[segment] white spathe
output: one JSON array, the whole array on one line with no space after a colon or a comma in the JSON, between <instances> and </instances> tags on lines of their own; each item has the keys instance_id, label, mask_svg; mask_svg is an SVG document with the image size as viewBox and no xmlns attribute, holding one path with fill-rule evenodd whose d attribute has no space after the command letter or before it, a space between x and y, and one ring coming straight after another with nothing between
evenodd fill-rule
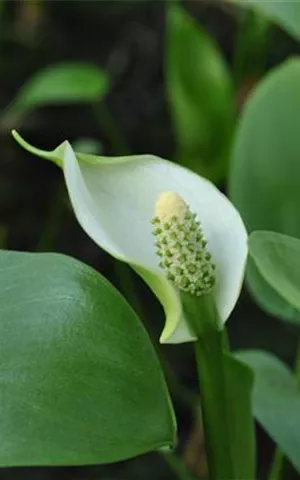
<instances>
[{"instance_id":1,"label":"white spathe","mask_svg":"<svg viewBox=\"0 0 300 480\"><path fill-rule=\"evenodd\" d=\"M151 155L143 155L117 158L99 157L76 154L69 143L65 142L52 152L43 152L27 144L17 133L13 134L20 144L34 153L54 161L62 166L68 191L75 214L83 229L98 245L113 256L130 264L144 279L160 300L164 308L166 316L166 324L160 339L162 343L177 343L190 341L194 339L189 330L183 314L179 293L173 285L165 278L163 270L159 266L159 259L155 253L155 239L152 233L153 227L151 220L155 214L155 206L157 199L162 192L171 191L179 194L197 215L208 243L208 249L216 266L216 284L213 290L216 304L222 323L226 321L233 309L239 296L243 280L247 254L247 232L238 212L229 200L210 182L189 170L176 164Z\"/></svg>"}]
</instances>

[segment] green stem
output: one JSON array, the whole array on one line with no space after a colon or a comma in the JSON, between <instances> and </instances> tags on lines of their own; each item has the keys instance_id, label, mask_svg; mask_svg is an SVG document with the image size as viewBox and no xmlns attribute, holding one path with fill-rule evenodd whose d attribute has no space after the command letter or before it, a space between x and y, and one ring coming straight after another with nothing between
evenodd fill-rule
<instances>
[{"instance_id":1,"label":"green stem","mask_svg":"<svg viewBox=\"0 0 300 480\"><path fill-rule=\"evenodd\" d=\"M234 471L232 460L229 433L229 429L226 404L226 393L225 374L223 360L223 348L224 338L218 327L219 320L213 299L210 295L205 295L201 297L194 297L191 295L183 294L182 299L188 320L192 329L199 339L194 343L199 381L202 412L206 446L210 477L211 480L234 479ZM198 321L201 314L201 322Z\"/></svg>"},{"instance_id":2,"label":"green stem","mask_svg":"<svg viewBox=\"0 0 300 480\"><path fill-rule=\"evenodd\" d=\"M269 474L269 480L279 480L282 478L284 470L284 459L285 461L284 453L277 447L276 447ZM300 341L299 341L296 354L295 367L294 371L296 380L297 386L300 390Z\"/></svg>"},{"instance_id":3,"label":"green stem","mask_svg":"<svg viewBox=\"0 0 300 480\"><path fill-rule=\"evenodd\" d=\"M222 343L220 334L212 332L210 336L195 342L195 348L200 390L200 394L203 417L203 423L205 435L210 476L211 480L216 479L233 479L233 469L231 462L230 446L227 434L229 426L226 423L226 415L225 404L221 405L222 399L224 395L225 387L222 359Z\"/></svg>"},{"instance_id":4,"label":"green stem","mask_svg":"<svg viewBox=\"0 0 300 480\"><path fill-rule=\"evenodd\" d=\"M284 460L284 455L282 451L278 448L276 448L275 451L270 471L268 476L269 480L280 480L281 476L282 476Z\"/></svg>"}]
</instances>

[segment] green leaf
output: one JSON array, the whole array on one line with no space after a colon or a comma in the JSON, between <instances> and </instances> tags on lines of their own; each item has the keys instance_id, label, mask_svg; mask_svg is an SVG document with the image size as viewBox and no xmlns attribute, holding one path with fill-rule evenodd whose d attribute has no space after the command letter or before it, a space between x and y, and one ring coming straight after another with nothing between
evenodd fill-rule
<instances>
[{"instance_id":1,"label":"green leaf","mask_svg":"<svg viewBox=\"0 0 300 480\"><path fill-rule=\"evenodd\" d=\"M273 288L273 289L291 305L300 312L300 240L292 237L272 232L257 231L251 234L249 240L249 251L259 271L263 277Z\"/></svg>"},{"instance_id":2,"label":"green leaf","mask_svg":"<svg viewBox=\"0 0 300 480\"><path fill-rule=\"evenodd\" d=\"M137 317L121 295L99 274L87 266L71 258L55 254L32 254L0 251L0 336L1 340L0 357L1 361L0 380L1 385L0 410L1 433L0 466L41 465L82 465L114 462L174 444L175 428L173 410L159 363L149 339Z\"/></svg>"},{"instance_id":3,"label":"green leaf","mask_svg":"<svg viewBox=\"0 0 300 480\"><path fill-rule=\"evenodd\" d=\"M299 208L300 196L299 180L300 176L300 164L299 160L300 140L298 121L300 108L300 60L294 59L286 62L265 77L252 95L247 103L237 130L233 154L229 185L231 198L238 208L246 224L248 231L259 230L271 230L300 238ZM257 298L260 304L264 305L269 312L287 320L295 321L295 317L300 318L265 281L253 266L252 260L249 261L248 280L251 290Z\"/></svg>"},{"instance_id":4,"label":"green leaf","mask_svg":"<svg viewBox=\"0 0 300 480\"><path fill-rule=\"evenodd\" d=\"M253 407L254 413L258 421L263 427L274 441L289 459L297 470L300 471L300 392L297 386L296 381L291 372L279 359L267 352L252 350L254 351L244 351L237 354L238 358L250 366L255 371L255 378L253 396Z\"/></svg>"},{"instance_id":5,"label":"green leaf","mask_svg":"<svg viewBox=\"0 0 300 480\"><path fill-rule=\"evenodd\" d=\"M57 104L78 103L89 103L99 101L108 93L110 86L110 79L108 73L91 64L77 62L79 63L64 63L48 67L38 72L30 78L20 90L17 95L14 101L8 108L4 117L14 118L24 114L30 110L41 106Z\"/></svg>"},{"instance_id":6,"label":"green leaf","mask_svg":"<svg viewBox=\"0 0 300 480\"><path fill-rule=\"evenodd\" d=\"M272 286L267 281L257 267L255 262L249 256L248 267L248 279L251 278L251 283L248 281L248 287L251 293L254 297L261 308L283 320L288 320L294 323L299 323L300 319L299 312L282 297L280 292L276 292ZM250 234L251 239L252 234Z\"/></svg>"},{"instance_id":7,"label":"green leaf","mask_svg":"<svg viewBox=\"0 0 300 480\"><path fill-rule=\"evenodd\" d=\"M243 6L252 8L256 10L264 15L268 18L276 23L284 29L290 34L297 39L300 40L300 0L286 0L282 1L266 0L232 0L233 2Z\"/></svg>"},{"instance_id":8,"label":"green leaf","mask_svg":"<svg viewBox=\"0 0 300 480\"><path fill-rule=\"evenodd\" d=\"M255 471L255 434L254 423L252 415L251 396L253 384L253 373L248 367L228 353L223 353L225 371L226 387L226 401L227 415L229 427L229 435L232 454L235 478L240 479L249 479L256 478Z\"/></svg>"},{"instance_id":9,"label":"green leaf","mask_svg":"<svg viewBox=\"0 0 300 480\"><path fill-rule=\"evenodd\" d=\"M167 46L165 64L166 81L176 139L178 143L178 159L180 163L207 177L218 179L223 175L226 169L228 156L228 150L233 124L233 104L231 79L227 68L218 47L200 25L195 22L182 8L170 2L167 13Z\"/></svg>"},{"instance_id":10,"label":"green leaf","mask_svg":"<svg viewBox=\"0 0 300 480\"><path fill-rule=\"evenodd\" d=\"M103 151L103 146L101 142L93 138L83 137L85 138L80 138L73 142L73 146L75 150L90 155L98 155L102 153Z\"/></svg>"}]
</instances>

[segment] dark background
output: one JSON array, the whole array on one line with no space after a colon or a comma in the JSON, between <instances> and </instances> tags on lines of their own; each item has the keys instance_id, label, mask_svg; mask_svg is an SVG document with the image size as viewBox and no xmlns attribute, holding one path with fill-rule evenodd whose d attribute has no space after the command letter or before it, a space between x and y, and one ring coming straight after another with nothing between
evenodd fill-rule
<instances>
[{"instance_id":1,"label":"dark background","mask_svg":"<svg viewBox=\"0 0 300 480\"><path fill-rule=\"evenodd\" d=\"M133 153L150 153L172 159L176 144L172 131L164 78L165 3L153 1L48 1L43 2L15 1L1 2L0 25L0 117L26 80L35 72L48 65L68 60L92 62L109 71L113 79L113 88L105 101ZM46 250L62 252L80 259L98 269L119 288L121 287L111 259L90 240L79 227L70 209L65 194L61 194L59 207L53 214L52 207L62 186L61 172L56 167L26 153L12 141L7 125L0 121L0 224L6 228L2 248L25 251ZM90 109L84 106L73 105L40 108L24 118L18 127L26 139L45 150L54 148L66 138L71 142L86 137L93 138L101 142L104 154L116 153L111 141L100 127ZM264 314L254 302L244 290L228 325L232 349L259 348L273 351L292 365L297 340L296 329ZM179 440L178 453L189 467L200 475L205 475L205 461L203 456L195 459L194 450L198 451L202 441L201 431L194 425L193 416L185 397L186 389L197 395L196 373L192 350L189 345L159 347L181 384L180 388L168 377L179 423ZM162 457L157 454L150 454L136 459L105 467L31 468L1 469L0 480L25 479L37 480L48 479L172 479L175 475ZM229 65L231 65L237 34L237 20L229 4L209 1L184 2L186 7L217 41ZM132 273L137 290L147 308L147 315L143 315L146 326L156 342L163 323L163 315L160 307L144 284ZM299 46L286 35L273 27L265 70L279 63L291 54L299 52ZM273 443L258 426L258 442L259 478L266 478L268 466L272 455ZM252 72L249 58L248 73L236 92L237 109L241 109L244 98L257 79L257 72ZM49 216L54 214L58 228L50 233L46 242L43 240ZM289 478L297 478L291 470ZM225 183L219 186L226 189Z\"/></svg>"}]
</instances>

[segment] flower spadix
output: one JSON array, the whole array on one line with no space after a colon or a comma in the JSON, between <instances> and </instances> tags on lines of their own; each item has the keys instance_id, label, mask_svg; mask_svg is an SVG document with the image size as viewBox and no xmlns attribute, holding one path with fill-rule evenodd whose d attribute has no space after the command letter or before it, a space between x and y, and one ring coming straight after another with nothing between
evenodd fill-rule
<instances>
[{"instance_id":1,"label":"flower spadix","mask_svg":"<svg viewBox=\"0 0 300 480\"><path fill-rule=\"evenodd\" d=\"M165 270L167 278L172 284L180 290L199 296L210 292L215 284L215 265L212 261L212 257L207 248L207 244L199 222L196 218L196 214L192 213L186 203L179 195L174 192L164 192L159 197L156 203L156 215L152 222L155 226L153 233L157 237L156 246L157 248L156 253L161 259L159 266Z\"/></svg>"},{"instance_id":2,"label":"flower spadix","mask_svg":"<svg viewBox=\"0 0 300 480\"><path fill-rule=\"evenodd\" d=\"M180 166L155 156L145 155L109 158L75 153L69 143L65 142L51 152L43 151L29 145L14 131L14 137L26 149L39 156L57 163L63 170L67 188L76 217L84 230L99 246L115 257L131 265L148 284L160 301L165 311L166 322L160 339L161 343L177 343L195 340L186 321L180 296L182 290L196 295L213 295L220 318L223 324L229 316L238 298L243 280L247 251L247 233L239 214L233 205L211 182Z\"/></svg>"}]
</instances>

